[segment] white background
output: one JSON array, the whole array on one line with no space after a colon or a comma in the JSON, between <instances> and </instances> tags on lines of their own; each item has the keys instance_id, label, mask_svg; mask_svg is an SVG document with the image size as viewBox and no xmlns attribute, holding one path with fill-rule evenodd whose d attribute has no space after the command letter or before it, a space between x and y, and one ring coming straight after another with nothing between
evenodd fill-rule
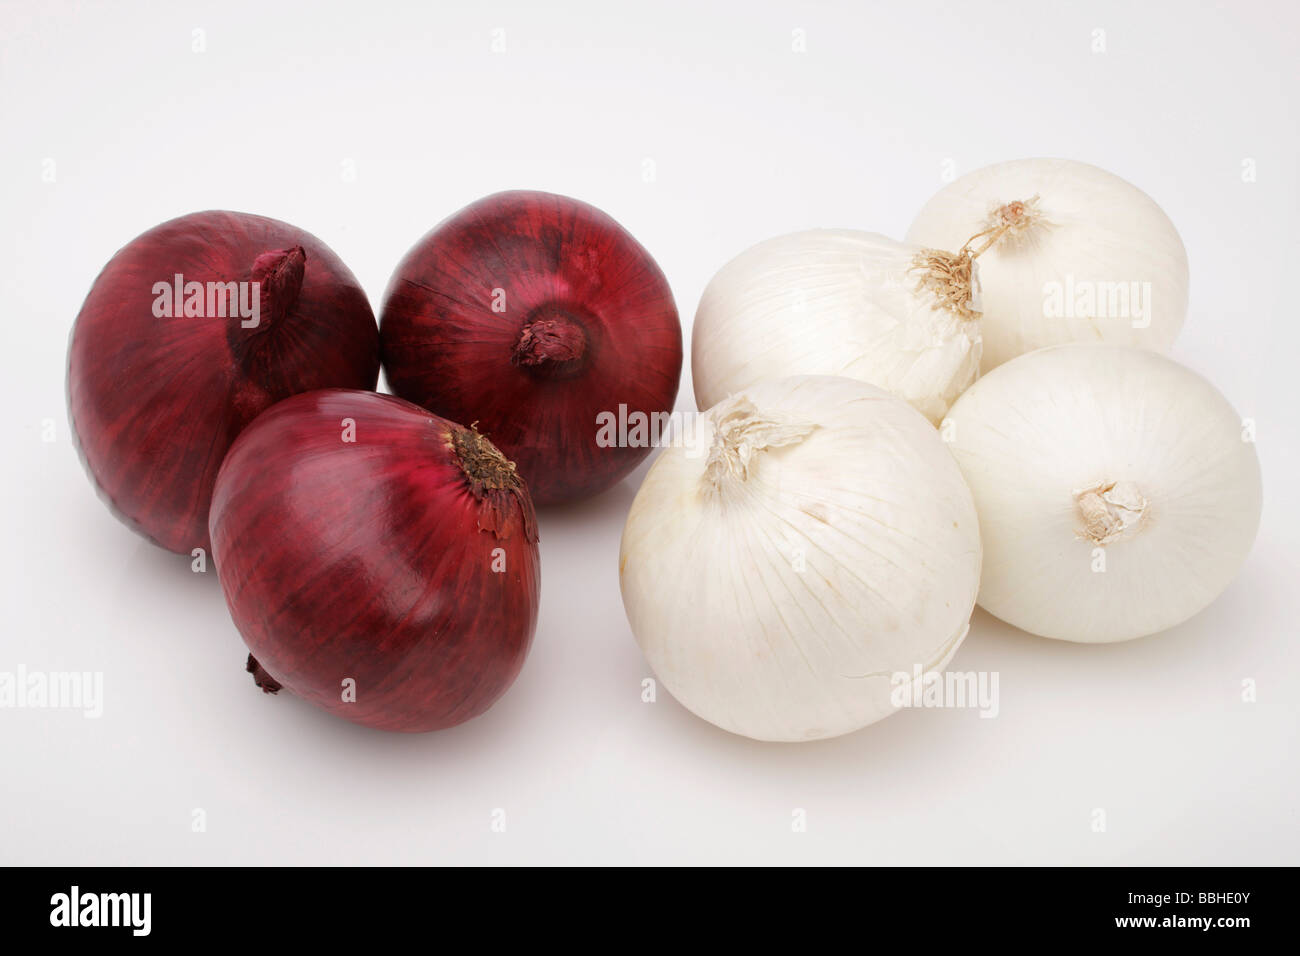
<instances>
[{"instance_id":1,"label":"white background","mask_svg":"<svg viewBox=\"0 0 1300 956\"><path fill-rule=\"evenodd\" d=\"M3 328L3 628L0 669L103 671L107 703L99 721L68 711L0 710L0 863L292 863L716 862L1297 864L1300 860L1296 807L1300 694L1297 607L1296 267L1299 244L1297 97L1300 9L1293 3L919 3L569 4L563 15L518 4L214 3L0 3L0 322ZM726 259L767 236L814 226L863 228L899 237L946 173L1036 154L1091 161L1139 185L1163 205L1187 242L1192 278L1190 316L1173 355L1211 378L1257 427L1266 492L1262 532L1241 576L1214 606L1173 632L1119 646L1079 646L1027 637L980 612L952 667L1000 672L1001 714L910 710L845 738L805 745L765 745L728 735L693 717L666 695L641 703L646 667L623 616L616 569L620 528L644 469L600 498L542 515L543 607L534 649L516 686L485 716L453 730L423 736L383 735L255 690L215 578L133 536L97 501L68 440L64 393L66 334L95 275L118 247L155 223L192 210L223 207L283 218L319 235L354 269L377 307L391 268L426 229L476 197L509 187L574 194L607 210L652 251L670 279L687 329L705 282ZM1242 703L1245 678L1257 680L1258 703ZM807 811L807 833L791 832L795 807ZM206 812L207 832L191 832L194 809ZM506 810L506 832L491 831L494 809ZM794 30L805 30L807 52L791 50ZM42 442L43 420L56 422L56 441ZM678 407L694 408L687 376Z\"/></svg>"}]
</instances>

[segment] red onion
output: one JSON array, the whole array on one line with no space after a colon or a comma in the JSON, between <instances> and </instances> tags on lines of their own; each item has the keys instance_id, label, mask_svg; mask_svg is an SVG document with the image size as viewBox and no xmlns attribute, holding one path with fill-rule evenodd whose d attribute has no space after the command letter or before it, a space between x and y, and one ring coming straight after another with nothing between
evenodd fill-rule
<instances>
[{"instance_id":1,"label":"red onion","mask_svg":"<svg viewBox=\"0 0 1300 956\"><path fill-rule=\"evenodd\" d=\"M80 455L100 494L121 519L164 548L183 553L208 546L208 511L213 483L226 450L243 427L270 404L295 393L331 386L374 389L378 373L378 334L372 310L356 278L329 248L309 233L277 220L239 213L212 211L183 216L148 230L117 253L98 276L78 316L70 339L68 385L70 413Z\"/></svg>"},{"instance_id":2,"label":"red onion","mask_svg":"<svg viewBox=\"0 0 1300 956\"><path fill-rule=\"evenodd\" d=\"M454 424L393 396L349 390L324 390L291 397L265 412L237 438L219 473L212 502L211 525L215 562L232 617L251 651L249 668L264 691L287 690L335 714L364 725L394 731L427 731L456 725L483 712L507 689L520 671L535 629L539 598L539 558L534 510L528 490L510 462L477 431Z\"/></svg>"},{"instance_id":3,"label":"red onion","mask_svg":"<svg viewBox=\"0 0 1300 956\"><path fill-rule=\"evenodd\" d=\"M604 447L598 437L598 415L637 417L670 412L678 389L682 358L680 325L668 281L648 253L608 215L577 200L545 193L518 191L495 194L470 205L432 230L407 254L390 281L381 312L381 350L388 383L396 393L454 421L473 422L520 468L538 505L595 495L624 477L649 453L650 447Z\"/></svg>"}]
</instances>

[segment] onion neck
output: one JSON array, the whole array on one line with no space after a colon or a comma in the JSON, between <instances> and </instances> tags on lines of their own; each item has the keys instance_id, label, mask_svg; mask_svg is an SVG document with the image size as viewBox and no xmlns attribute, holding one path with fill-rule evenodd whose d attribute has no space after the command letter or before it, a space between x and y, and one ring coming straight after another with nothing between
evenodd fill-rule
<instances>
[{"instance_id":1,"label":"onion neck","mask_svg":"<svg viewBox=\"0 0 1300 956\"><path fill-rule=\"evenodd\" d=\"M812 423L800 422L783 415L762 413L743 394L729 400L713 412L714 433L703 476L704 489L707 496L723 499L743 488L757 462L759 453L770 449L798 444L808 437L818 426Z\"/></svg>"},{"instance_id":2,"label":"onion neck","mask_svg":"<svg viewBox=\"0 0 1300 956\"><path fill-rule=\"evenodd\" d=\"M1105 545L1134 536L1142 529L1148 516L1149 502L1133 482L1102 482L1090 488L1073 492L1081 524L1078 537L1098 545Z\"/></svg>"},{"instance_id":3,"label":"onion neck","mask_svg":"<svg viewBox=\"0 0 1300 956\"><path fill-rule=\"evenodd\" d=\"M538 539L534 511L524 480L517 473L515 464L509 460L473 424L468 428L452 424L448 431L448 442L454 459L464 474L471 491L480 504L479 529L493 533L498 538L508 538L509 520L514 509L518 508L527 541L534 542Z\"/></svg>"},{"instance_id":4,"label":"onion neck","mask_svg":"<svg viewBox=\"0 0 1300 956\"><path fill-rule=\"evenodd\" d=\"M986 222L986 228L974 235L955 253L929 248L922 249L913 259L910 271L919 273L918 291L927 291L934 295L939 305L964 320L978 319L982 312L979 294L978 272L975 260L1006 237L1017 237L1044 220L1038 206L1039 199L1036 195L1026 200L1017 200L998 206Z\"/></svg>"},{"instance_id":5,"label":"onion neck","mask_svg":"<svg viewBox=\"0 0 1300 956\"><path fill-rule=\"evenodd\" d=\"M581 369L588 347L587 336L582 323L573 313L554 307L549 307L532 315L526 320L512 353L512 364L543 374L562 377Z\"/></svg>"},{"instance_id":6,"label":"onion neck","mask_svg":"<svg viewBox=\"0 0 1300 956\"><path fill-rule=\"evenodd\" d=\"M241 428L267 406L285 395L280 393L270 384L281 380L282 371L275 347L277 330L282 330L301 293L305 270L306 254L302 245L289 248L265 252L256 256L251 269L252 294L256 303L256 316L246 317L240 313L222 320L226 322L226 339L237 370L230 399L236 422Z\"/></svg>"},{"instance_id":7,"label":"onion neck","mask_svg":"<svg viewBox=\"0 0 1300 956\"><path fill-rule=\"evenodd\" d=\"M282 685L272 677L260 664L253 655L249 653L246 663L246 671L254 676L255 684L265 693L274 694L282 689Z\"/></svg>"},{"instance_id":8,"label":"onion neck","mask_svg":"<svg viewBox=\"0 0 1300 956\"><path fill-rule=\"evenodd\" d=\"M306 255L304 248L300 245L291 248L266 252L257 256L252 267L252 281L257 284L257 293L259 300L259 322L257 328L247 330L256 335L281 324L298 300L304 279Z\"/></svg>"},{"instance_id":9,"label":"onion neck","mask_svg":"<svg viewBox=\"0 0 1300 956\"><path fill-rule=\"evenodd\" d=\"M969 239L964 248L971 251L972 256L976 257L998 244L1013 241L1023 236L1035 227L1047 223L1040 206L1040 197L1036 194L1027 199L1011 201L995 207L985 222L986 228ZM978 246L974 245L978 240L982 240Z\"/></svg>"},{"instance_id":10,"label":"onion neck","mask_svg":"<svg viewBox=\"0 0 1300 956\"><path fill-rule=\"evenodd\" d=\"M277 398L264 385L279 380L278 362L274 347L277 337L274 330L283 328L303 289L303 274L307 265L307 253L301 245L264 252L252 261L251 283L255 312L250 316L235 310L226 320L226 340L238 371L233 402L239 423L246 423Z\"/></svg>"},{"instance_id":11,"label":"onion neck","mask_svg":"<svg viewBox=\"0 0 1300 956\"><path fill-rule=\"evenodd\" d=\"M919 274L918 291L927 291L934 295L940 306L965 321L977 320L981 314L981 307L976 292L978 288L977 269L973 256L965 250L955 253L927 248L918 253L913 260L911 270Z\"/></svg>"}]
</instances>

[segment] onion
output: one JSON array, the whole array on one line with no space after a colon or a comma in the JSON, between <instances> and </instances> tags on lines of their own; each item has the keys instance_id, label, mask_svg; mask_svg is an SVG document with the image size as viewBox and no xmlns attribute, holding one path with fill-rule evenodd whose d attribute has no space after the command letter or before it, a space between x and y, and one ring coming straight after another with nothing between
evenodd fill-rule
<instances>
[{"instance_id":1,"label":"onion","mask_svg":"<svg viewBox=\"0 0 1300 956\"><path fill-rule=\"evenodd\" d=\"M841 377L796 377L760 383L708 410L698 428L707 456L683 446L667 447L654 463L635 499L624 530L620 558L621 590L632 631L659 679L686 708L728 731L763 740L800 741L847 733L893 713L897 675L941 670L967 633L980 573L980 539L972 497L938 433L913 408L874 386Z\"/></svg>"},{"instance_id":2,"label":"onion","mask_svg":"<svg viewBox=\"0 0 1300 956\"><path fill-rule=\"evenodd\" d=\"M118 252L97 277L71 331L67 388L70 414L81 457L100 494L123 521L164 548L183 553L208 546L208 510L214 481L225 452L243 427L270 404L295 393L332 385L374 389L379 369L377 328L367 298L351 272L328 247L311 235L286 223L253 215L212 211L182 216L147 231Z\"/></svg>"},{"instance_id":3,"label":"onion","mask_svg":"<svg viewBox=\"0 0 1300 956\"><path fill-rule=\"evenodd\" d=\"M648 454L650 443L612 445L598 440L598 417L625 414L633 421L672 411L681 371L681 331L670 288L651 256L608 215L579 201L545 193L516 191L492 195L462 210L428 233L406 256L391 279L381 311L381 343L386 379L396 393L454 421L475 422L519 468L539 505L594 495L623 478Z\"/></svg>"},{"instance_id":4,"label":"onion","mask_svg":"<svg viewBox=\"0 0 1300 956\"><path fill-rule=\"evenodd\" d=\"M692 374L698 408L704 409L761 380L799 374L843 375L872 383L908 401L935 423L978 374L981 351L977 301L972 300L972 286L976 275L972 258L909 246L875 234L845 230L811 230L782 236L759 243L725 265L706 287L696 315L692 341Z\"/></svg>"},{"instance_id":5,"label":"onion","mask_svg":"<svg viewBox=\"0 0 1300 956\"><path fill-rule=\"evenodd\" d=\"M426 731L456 725L485 711L513 682L521 668L536 626L539 596L539 560L534 512L528 491L512 465L483 436L394 397L350 390L323 390L289 398L264 413L237 439L218 475L211 512L212 542L220 580L233 618L251 652L249 668L265 691L285 688L329 712L367 726L396 731Z\"/></svg>"},{"instance_id":6,"label":"onion","mask_svg":"<svg viewBox=\"0 0 1300 956\"><path fill-rule=\"evenodd\" d=\"M1022 353L1042 347L1076 342L1126 345L1164 351L1172 345L1184 321L1188 295L1188 267L1185 249L1176 229L1159 206L1141 190L1110 173L1085 163L1056 159L1027 159L988 166L961 177L940 190L923 208L907 233L907 241L943 249L957 249L973 239L986 248L980 256L984 372Z\"/></svg>"},{"instance_id":7,"label":"onion","mask_svg":"<svg viewBox=\"0 0 1300 956\"><path fill-rule=\"evenodd\" d=\"M978 506L986 557L979 601L991 614L1034 634L1078 642L1109 642L1135 638L1172 627L1201 610L1223 591L1243 563L1256 534L1262 508L1258 457L1240 418L1213 385L1168 358L1146 351L1121 347L1073 345L1041 350L1015 359L981 379L954 405L944 429Z\"/></svg>"}]
</instances>

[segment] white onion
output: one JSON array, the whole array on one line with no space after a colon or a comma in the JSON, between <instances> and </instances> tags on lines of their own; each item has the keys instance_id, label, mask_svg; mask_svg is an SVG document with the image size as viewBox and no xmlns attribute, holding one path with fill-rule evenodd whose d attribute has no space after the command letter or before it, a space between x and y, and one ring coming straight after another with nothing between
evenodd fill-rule
<instances>
[{"instance_id":1,"label":"white onion","mask_svg":"<svg viewBox=\"0 0 1300 956\"><path fill-rule=\"evenodd\" d=\"M954 406L942 429L975 497L986 555L978 603L997 617L1037 635L1081 642L1109 642L1135 638L1172 627L1201 610L1224 590L1240 567L1254 540L1261 513L1260 470L1250 432L1222 395L1200 376L1158 353L1122 347L1072 345L1022 355L980 379Z\"/></svg>"},{"instance_id":2,"label":"white onion","mask_svg":"<svg viewBox=\"0 0 1300 956\"><path fill-rule=\"evenodd\" d=\"M936 193L920 212L906 236L910 242L957 250L979 233L995 241L979 258L983 305L984 372L1020 354L1047 346L1078 342L1126 345L1164 351L1173 343L1185 319L1188 291L1188 264L1183 242L1164 211L1141 190L1112 174L1088 164L1060 159L1027 159L992 165L962 176Z\"/></svg>"},{"instance_id":3,"label":"white onion","mask_svg":"<svg viewBox=\"0 0 1300 956\"><path fill-rule=\"evenodd\" d=\"M630 510L621 545L620 580L630 626L658 678L685 707L726 730L762 740L799 741L844 734L893 713L891 682L898 674L941 670L966 634L977 591L981 556L977 521L970 493L939 435L913 408L869 384L836 377L797 377L760 383L710 409L698 426L697 455L689 447L667 447L651 468Z\"/></svg>"},{"instance_id":4,"label":"white onion","mask_svg":"<svg viewBox=\"0 0 1300 956\"><path fill-rule=\"evenodd\" d=\"M755 245L725 265L706 287L695 318L692 345L692 372L698 408L705 409L758 381L798 374L839 375L870 382L904 399L936 423L978 373L980 361L978 302L972 300L970 260L959 263L956 256L927 256L923 250L875 234L846 230L813 230L781 236Z\"/></svg>"}]
</instances>

